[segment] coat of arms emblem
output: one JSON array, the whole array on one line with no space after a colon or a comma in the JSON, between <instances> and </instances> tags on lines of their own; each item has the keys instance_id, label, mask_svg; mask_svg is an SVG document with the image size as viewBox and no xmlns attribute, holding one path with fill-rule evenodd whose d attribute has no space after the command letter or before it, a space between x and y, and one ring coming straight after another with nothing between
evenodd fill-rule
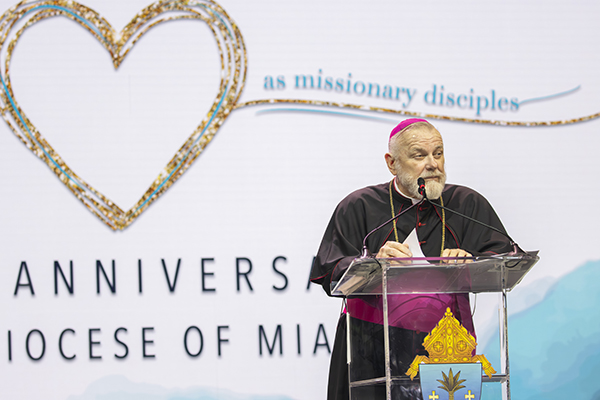
<instances>
[{"instance_id":1,"label":"coat of arms emblem","mask_svg":"<svg viewBox=\"0 0 600 400\"><path fill-rule=\"evenodd\" d=\"M419 373L423 400L479 400L481 396L482 376L483 372L490 377L496 372L484 355L473 355L477 344L474 337L463 327L448 308L444 316L437 325L425 339L423 345L428 352L429 356L416 356L406 374L412 379Z\"/></svg>"}]
</instances>

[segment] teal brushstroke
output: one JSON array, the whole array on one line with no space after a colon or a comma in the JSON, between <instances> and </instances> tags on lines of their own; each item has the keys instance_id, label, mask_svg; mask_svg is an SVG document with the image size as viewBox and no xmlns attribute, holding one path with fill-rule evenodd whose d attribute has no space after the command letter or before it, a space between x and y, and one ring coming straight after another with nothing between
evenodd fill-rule
<instances>
[{"instance_id":1,"label":"teal brushstroke","mask_svg":"<svg viewBox=\"0 0 600 400\"><path fill-rule=\"evenodd\" d=\"M257 111L256 114L268 113L279 112L294 112L313 113L317 113L333 115L374 120L396 123L399 121L395 119L393 119L373 116L346 112L326 110L321 110L305 108L299 108L282 107L278 108L268 109Z\"/></svg>"},{"instance_id":2,"label":"teal brushstroke","mask_svg":"<svg viewBox=\"0 0 600 400\"><path fill-rule=\"evenodd\" d=\"M550 95L539 97L523 100L519 102L519 106L523 105L525 103L539 101L547 100L558 97L566 95L574 92L580 89L582 85L578 85L578 86L572 89L562 92Z\"/></svg>"}]
</instances>

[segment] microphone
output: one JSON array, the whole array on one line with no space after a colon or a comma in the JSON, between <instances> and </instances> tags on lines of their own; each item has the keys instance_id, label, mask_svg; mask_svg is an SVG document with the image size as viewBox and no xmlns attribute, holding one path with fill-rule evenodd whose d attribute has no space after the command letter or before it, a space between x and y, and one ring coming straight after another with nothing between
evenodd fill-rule
<instances>
[{"instance_id":1,"label":"microphone","mask_svg":"<svg viewBox=\"0 0 600 400\"><path fill-rule=\"evenodd\" d=\"M418 187L418 193L422 196L424 200L428 200L426 193L425 185L425 181L424 178L420 177L419 177L417 181Z\"/></svg>"}]
</instances>

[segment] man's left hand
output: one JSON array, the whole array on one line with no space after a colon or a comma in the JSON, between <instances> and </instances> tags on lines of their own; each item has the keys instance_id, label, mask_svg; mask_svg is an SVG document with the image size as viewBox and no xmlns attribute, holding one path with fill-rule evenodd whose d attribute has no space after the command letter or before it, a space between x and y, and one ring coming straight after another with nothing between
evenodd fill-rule
<instances>
[{"instance_id":1,"label":"man's left hand","mask_svg":"<svg viewBox=\"0 0 600 400\"><path fill-rule=\"evenodd\" d=\"M469 253L462 249L445 249L442 253L442 257L471 257L473 256ZM443 261L446 263L453 262L449 260L445 260L447 261ZM465 262L472 262L472 260L465 260Z\"/></svg>"}]
</instances>

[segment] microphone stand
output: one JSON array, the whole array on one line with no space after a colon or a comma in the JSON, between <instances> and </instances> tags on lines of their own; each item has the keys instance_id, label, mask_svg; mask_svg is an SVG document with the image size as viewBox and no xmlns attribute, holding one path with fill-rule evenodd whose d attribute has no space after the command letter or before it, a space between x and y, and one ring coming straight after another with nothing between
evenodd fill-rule
<instances>
[{"instance_id":1,"label":"microphone stand","mask_svg":"<svg viewBox=\"0 0 600 400\"><path fill-rule=\"evenodd\" d=\"M510 243L514 250L510 254L516 254L520 252L525 253L511 237L506 233L493 226L487 224L468 216L456 211L435 203L428 199L426 194L425 183L424 179L420 177L417 181L419 187L418 191L423 197L421 202L426 201L434 207L437 207L447 211L451 212L464 218L468 220L476 223L496 232L501 234L509 239Z\"/></svg>"},{"instance_id":2,"label":"microphone stand","mask_svg":"<svg viewBox=\"0 0 600 400\"><path fill-rule=\"evenodd\" d=\"M416 206L421 205L425 201L425 197L417 203L412 204L412 205L403 211L400 212L395 216L378 226L371 231L364 237L363 242L363 246L360 257L361 259L366 258L375 258L375 256L371 253L366 244L367 240L369 236L383 227L401 216Z\"/></svg>"}]
</instances>

